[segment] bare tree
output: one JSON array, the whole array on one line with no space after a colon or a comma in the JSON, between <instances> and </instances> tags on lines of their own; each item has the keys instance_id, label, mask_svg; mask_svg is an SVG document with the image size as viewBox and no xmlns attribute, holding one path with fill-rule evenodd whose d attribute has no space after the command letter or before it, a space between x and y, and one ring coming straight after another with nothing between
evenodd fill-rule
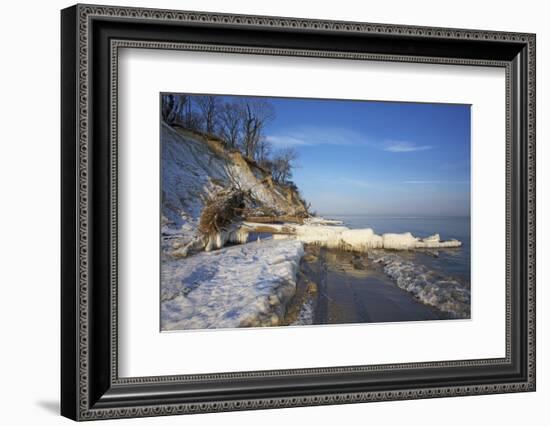
<instances>
[{"instance_id":1,"label":"bare tree","mask_svg":"<svg viewBox=\"0 0 550 426\"><path fill-rule=\"evenodd\" d=\"M211 134L215 132L217 123L219 116L220 100L218 96L200 96L196 97L196 102L202 119L205 132Z\"/></svg>"},{"instance_id":2,"label":"bare tree","mask_svg":"<svg viewBox=\"0 0 550 426\"><path fill-rule=\"evenodd\" d=\"M232 148L239 148L242 153L267 168L271 168L271 147L264 134L266 125L275 118L275 110L272 104L266 99L252 98L241 98L236 101L226 100L222 97L210 95L200 96L189 96L168 94L162 97L162 115L164 120L170 124L178 124L188 129L200 131L209 134L218 134ZM281 166L282 180L286 179L288 172Z\"/></svg>"},{"instance_id":3,"label":"bare tree","mask_svg":"<svg viewBox=\"0 0 550 426\"><path fill-rule=\"evenodd\" d=\"M192 130L200 130L201 126L201 118L197 112L194 107L193 96L188 96L182 114L182 125L186 128Z\"/></svg>"},{"instance_id":4,"label":"bare tree","mask_svg":"<svg viewBox=\"0 0 550 426\"><path fill-rule=\"evenodd\" d=\"M220 131L222 137L231 148L235 148L238 146L239 138L241 131L242 114L241 107L238 103L233 102L231 103L225 103L221 106L219 115Z\"/></svg>"},{"instance_id":5,"label":"bare tree","mask_svg":"<svg viewBox=\"0 0 550 426\"><path fill-rule=\"evenodd\" d=\"M262 132L266 124L275 117L274 107L268 101L260 99L247 99L242 102L241 110L242 118L242 142L244 154L250 158L257 158L257 148L262 135Z\"/></svg>"},{"instance_id":6,"label":"bare tree","mask_svg":"<svg viewBox=\"0 0 550 426\"><path fill-rule=\"evenodd\" d=\"M161 110L162 118L166 123L171 125L180 123L182 118L182 112L187 102L187 97L182 95L164 94L161 98Z\"/></svg>"},{"instance_id":7,"label":"bare tree","mask_svg":"<svg viewBox=\"0 0 550 426\"><path fill-rule=\"evenodd\" d=\"M270 154L271 156L271 145L265 136L261 135L256 146L256 161L262 166L269 168L271 167Z\"/></svg>"},{"instance_id":8,"label":"bare tree","mask_svg":"<svg viewBox=\"0 0 550 426\"><path fill-rule=\"evenodd\" d=\"M271 165L272 175L274 180L279 183L288 183L292 177L292 172L296 165L295 163L298 157L298 152L293 148L286 148L280 150L274 155L273 155L271 160L272 166Z\"/></svg>"}]
</instances>

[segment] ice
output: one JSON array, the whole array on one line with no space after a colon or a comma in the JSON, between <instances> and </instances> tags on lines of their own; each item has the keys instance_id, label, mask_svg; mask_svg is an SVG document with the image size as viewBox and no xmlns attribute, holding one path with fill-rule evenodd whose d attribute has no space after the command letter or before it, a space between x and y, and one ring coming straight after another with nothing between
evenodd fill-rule
<instances>
[{"instance_id":1,"label":"ice","mask_svg":"<svg viewBox=\"0 0 550 426\"><path fill-rule=\"evenodd\" d=\"M388 233L381 235L376 234L372 228L356 229L351 229L345 226L335 226L319 224L322 220L317 223L313 224L307 222L303 225L289 224L255 224L247 221L242 224L242 229L252 233L255 229L261 229L265 232L271 231L277 239L294 238L305 243L312 244L334 249L360 252L364 253L371 249L383 248L393 250L408 250L422 248L444 248L461 247L461 242L457 240L441 241L438 234L422 239L414 236L409 232L400 234Z\"/></svg>"},{"instance_id":2,"label":"ice","mask_svg":"<svg viewBox=\"0 0 550 426\"><path fill-rule=\"evenodd\" d=\"M320 226L325 225L343 225L343 221L339 220L330 219L317 216L314 216L304 219L304 224L311 225L318 225Z\"/></svg>"},{"instance_id":3,"label":"ice","mask_svg":"<svg viewBox=\"0 0 550 426\"><path fill-rule=\"evenodd\" d=\"M176 261L165 259L162 269L161 306L161 327L162 331L173 330L250 327L278 325L283 318L289 301L296 292L296 275L303 252L303 245L300 241L287 240L283 241L265 240L225 248L216 251L200 253L186 259Z\"/></svg>"},{"instance_id":4,"label":"ice","mask_svg":"<svg viewBox=\"0 0 550 426\"><path fill-rule=\"evenodd\" d=\"M470 290L465 284L454 278L430 269L423 265L414 263L395 254L382 254L370 253L369 256L373 261L382 265L384 272L401 288L409 292L419 300L425 304L433 306L455 318L470 318L470 303L471 297Z\"/></svg>"},{"instance_id":5,"label":"ice","mask_svg":"<svg viewBox=\"0 0 550 426\"><path fill-rule=\"evenodd\" d=\"M414 237L410 232L399 234L391 233L387 233L382 235L383 242L382 246L387 249L401 250L405 249L411 249L415 247L419 239Z\"/></svg>"}]
</instances>

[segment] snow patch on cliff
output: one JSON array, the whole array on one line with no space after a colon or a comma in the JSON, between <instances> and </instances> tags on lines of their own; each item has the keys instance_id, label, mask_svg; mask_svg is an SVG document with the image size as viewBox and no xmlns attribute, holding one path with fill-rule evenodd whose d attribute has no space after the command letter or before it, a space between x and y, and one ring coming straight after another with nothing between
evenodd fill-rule
<instances>
[{"instance_id":1,"label":"snow patch on cliff","mask_svg":"<svg viewBox=\"0 0 550 426\"><path fill-rule=\"evenodd\" d=\"M207 149L203 143L191 137L187 138L171 127L162 122L161 136L162 140L162 231L163 237L171 238L178 234L190 241L196 234L199 217L204 205L205 198L215 190L217 186L216 181L224 181L228 179L224 161L214 153Z\"/></svg>"},{"instance_id":2,"label":"snow patch on cliff","mask_svg":"<svg viewBox=\"0 0 550 426\"><path fill-rule=\"evenodd\" d=\"M260 169L252 165L238 153L225 151L221 145L185 130L161 123L162 203L162 244L164 249L173 249L175 244L180 247L192 241L197 235L198 222L206 201L215 191L224 188L236 187L244 191L249 191L253 198L264 207L272 209L274 212L291 213L296 206L291 204L276 185L268 185Z\"/></svg>"}]
</instances>

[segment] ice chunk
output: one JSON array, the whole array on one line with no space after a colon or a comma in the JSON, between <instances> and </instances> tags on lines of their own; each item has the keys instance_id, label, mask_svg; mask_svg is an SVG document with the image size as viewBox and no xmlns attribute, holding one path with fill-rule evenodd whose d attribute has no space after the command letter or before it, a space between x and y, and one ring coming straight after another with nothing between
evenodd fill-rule
<instances>
[{"instance_id":1,"label":"ice chunk","mask_svg":"<svg viewBox=\"0 0 550 426\"><path fill-rule=\"evenodd\" d=\"M381 248L395 250L407 250L419 248L442 248L461 247L461 242L456 240L440 241L439 233L423 239L415 237L409 232L400 234L390 233L379 235L369 228L359 229L351 229L345 226L312 225L307 223L303 225L289 224L272 224L245 222L241 226L249 232L253 232L260 229L264 232L272 232L277 239L294 238L305 243L317 245L329 248L360 252L365 252L371 249Z\"/></svg>"},{"instance_id":2,"label":"ice chunk","mask_svg":"<svg viewBox=\"0 0 550 426\"><path fill-rule=\"evenodd\" d=\"M396 250L411 249L415 248L417 243L419 239L415 237L409 232L406 233L398 234L389 233L383 234L383 248Z\"/></svg>"}]
</instances>

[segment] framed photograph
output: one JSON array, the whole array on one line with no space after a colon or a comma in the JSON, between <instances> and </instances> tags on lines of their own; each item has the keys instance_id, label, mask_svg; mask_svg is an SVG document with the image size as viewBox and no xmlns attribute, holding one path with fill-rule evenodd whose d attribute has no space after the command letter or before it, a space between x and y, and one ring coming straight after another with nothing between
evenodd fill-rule
<instances>
[{"instance_id":1,"label":"framed photograph","mask_svg":"<svg viewBox=\"0 0 550 426\"><path fill-rule=\"evenodd\" d=\"M84 5L77 5L61 11L62 87L62 340L61 413L69 419L86 420L484 394L535 391L535 34Z\"/></svg>"}]
</instances>

